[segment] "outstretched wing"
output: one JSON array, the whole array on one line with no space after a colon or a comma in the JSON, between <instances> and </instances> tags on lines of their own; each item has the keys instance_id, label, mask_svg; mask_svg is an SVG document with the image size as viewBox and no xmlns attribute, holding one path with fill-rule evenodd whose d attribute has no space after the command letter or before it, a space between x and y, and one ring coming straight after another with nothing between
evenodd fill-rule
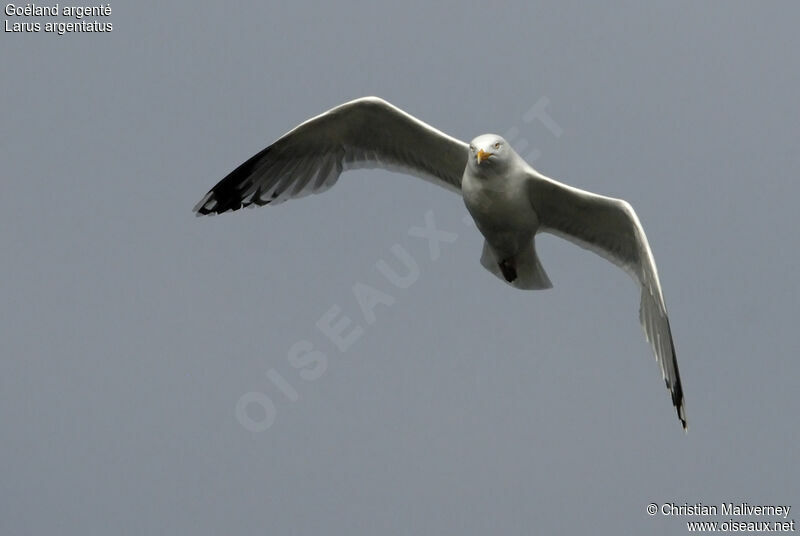
<instances>
[{"instance_id":1,"label":"outstretched wing","mask_svg":"<svg viewBox=\"0 0 800 536\"><path fill-rule=\"evenodd\" d=\"M681 383L670 326L654 259L642 226L632 207L626 201L602 196L568 186L543 176L532 170L530 200L539 218L542 230L560 236L600 255L628 272L641 286L640 320L648 340L652 346L683 428L687 427Z\"/></svg>"},{"instance_id":2,"label":"outstretched wing","mask_svg":"<svg viewBox=\"0 0 800 536\"><path fill-rule=\"evenodd\" d=\"M408 173L430 181L454 191L460 191L461 178L469 156L468 145L447 135L379 98L366 97L343 104L303 123L242 164L212 188L193 209L199 215L227 212L249 205L264 205L323 191L334 184L343 170L358 168L385 168Z\"/></svg>"}]
</instances>

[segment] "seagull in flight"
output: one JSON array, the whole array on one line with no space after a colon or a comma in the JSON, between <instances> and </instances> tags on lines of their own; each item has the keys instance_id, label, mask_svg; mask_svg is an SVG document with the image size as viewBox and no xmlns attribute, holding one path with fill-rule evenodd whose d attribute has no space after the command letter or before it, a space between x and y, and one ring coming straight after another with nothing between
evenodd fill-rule
<instances>
[{"instance_id":1,"label":"seagull in flight","mask_svg":"<svg viewBox=\"0 0 800 536\"><path fill-rule=\"evenodd\" d=\"M551 281L543 268L535 248L535 237L540 231L554 234L596 253L626 271L641 286L640 321L650 343L684 431L687 427L682 388L669 321L654 259L640 221L629 203L568 186L543 175L526 163L503 137L493 134L482 134L467 144L440 131L378 97L366 97L347 102L300 124L246 161L215 185L193 208L197 215L225 213L245 207L275 204L331 188L343 171L360 168L383 168L411 174L460 194L473 220L485 239L480 262L488 271L514 288L531 290L552 288Z\"/></svg>"}]
</instances>

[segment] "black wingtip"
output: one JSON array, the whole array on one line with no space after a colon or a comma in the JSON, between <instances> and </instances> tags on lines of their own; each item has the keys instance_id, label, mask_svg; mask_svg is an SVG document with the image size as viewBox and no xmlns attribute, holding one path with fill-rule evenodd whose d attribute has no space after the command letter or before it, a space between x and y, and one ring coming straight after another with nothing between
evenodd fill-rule
<instances>
[{"instance_id":1,"label":"black wingtip","mask_svg":"<svg viewBox=\"0 0 800 536\"><path fill-rule=\"evenodd\" d=\"M216 203L213 203L214 199L214 194L212 189L194 206L192 210L197 218L206 215L212 215L216 213L210 207L216 206Z\"/></svg>"},{"instance_id":2,"label":"black wingtip","mask_svg":"<svg viewBox=\"0 0 800 536\"><path fill-rule=\"evenodd\" d=\"M676 367L676 382L674 388L671 386L669 380L665 378L665 382L667 390L670 391L672 401L677 413L679 420L684 431L688 433L688 423L686 419L682 387L679 374Z\"/></svg>"},{"instance_id":3,"label":"black wingtip","mask_svg":"<svg viewBox=\"0 0 800 536\"><path fill-rule=\"evenodd\" d=\"M677 414L682 426L683 430L688 433L688 424L685 411L685 407L683 395L682 388L679 377L677 379L675 391L673 394L673 403L675 406Z\"/></svg>"},{"instance_id":4,"label":"black wingtip","mask_svg":"<svg viewBox=\"0 0 800 536\"><path fill-rule=\"evenodd\" d=\"M683 391L681 379L675 351L675 347L669 323L667 323L668 334L669 338L669 343L671 350L671 356L675 372L674 385L670 384L669 380L665 378L666 386L671 395L672 402L675 408L683 430L686 433L688 433L688 424L686 416Z\"/></svg>"},{"instance_id":5,"label":"black wingtip","mask_svg":"<svg viewBox=\"0 0 800 536\"><path fill-rule=\"evenodd\" d=\"M269 146L256 154L240 165L215 185L193 209L197 216L220 214L226 212L238 210L245 206L244 199L245 190L243 186L250 178L273 146Z\"/></svg>"}]
</instances>

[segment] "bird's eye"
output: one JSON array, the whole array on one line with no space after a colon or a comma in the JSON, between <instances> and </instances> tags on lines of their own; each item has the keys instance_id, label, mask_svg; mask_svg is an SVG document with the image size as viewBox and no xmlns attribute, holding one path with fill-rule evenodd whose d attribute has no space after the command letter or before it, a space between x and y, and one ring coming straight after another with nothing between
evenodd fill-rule
<instances>
[{"instance_id":1,"label":"bird's eye","mask_svg":"<svg viewBox=\"0 0 800 536\"><path fill-rule=\"evenodd\" d=\"M474 152L475 150L475 149L474 145L470 145L469 148L470 150Z\"/></svg>"},{"instance_id":2,"label":"bird's eye","mask_svg":"<svg viewBox=\"0 0 800 536\"><path fill-rule=\"evenodd\" d=\"M496 149L499 149L501 145L501 143L500 142L496 142L494 145L495 150Z\"/></svg>"}]
</instances>

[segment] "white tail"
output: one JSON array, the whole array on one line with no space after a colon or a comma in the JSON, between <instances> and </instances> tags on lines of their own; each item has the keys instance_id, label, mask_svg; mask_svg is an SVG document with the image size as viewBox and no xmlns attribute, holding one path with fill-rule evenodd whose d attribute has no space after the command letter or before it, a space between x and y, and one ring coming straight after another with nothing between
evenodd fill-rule
<instances>
[{"instance_id":1,"label":"white tail","mask_svg":"<svg viewBox=\"0 0 800 536\"><path fill-rule=\"evenodd\" d=\"M488 242L484 241L481 263L485 268L506 283L518 289L531 290L538 290L552 288L552 283L543 268L536 253L533 239L529 246L523 249L514 256L507 259L499 259L497 254ZM500 265L505 260L505 267Z\"/></svg>"}]
</instances>

